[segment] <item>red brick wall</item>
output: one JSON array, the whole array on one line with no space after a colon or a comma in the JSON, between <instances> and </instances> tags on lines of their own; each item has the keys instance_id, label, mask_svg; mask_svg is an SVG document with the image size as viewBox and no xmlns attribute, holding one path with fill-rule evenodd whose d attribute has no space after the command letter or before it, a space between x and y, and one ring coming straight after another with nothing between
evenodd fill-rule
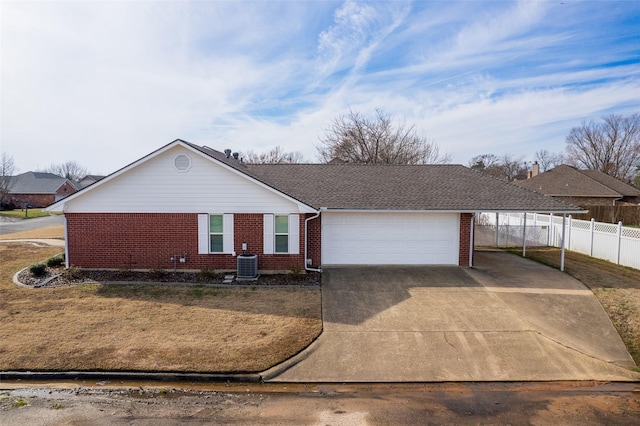
<instances>
[{"instance_id":1,"label":"red brick wall","mask_svg":"<svg viewBox=\"0 0 640 426\"><path fill-rule=\"evenodd\" d=\"M471 221L474 215L470 213L460 213L460 222L459 263L460 266L469 266L470 235L471 229Z\"/></svg>"},{"instance_id":2,"label":"red brick wall","mask_svg":"<svg viewBox=\"0 0 640 426\"><path fill-rule=\"evenodd\" d=\"M307 255L312 261L312 267L319 268L321 264L321 215L313 220L312 218L308 223L308 231L309 233L307 241L308 245L308 251ZM307 214L305 218L309 218L315 216L315 214ZM302 236L302 230L301 233Z\"/></svg>"},{"instance_id":3,"label":"red brick wall","mask_svg":"<svg viewBox=\"0 0 640 426\"><path fill-rule=\"evenodd\" d=\"M159 268L164 269L173 269L172 255L186 255L187 263L177 263L177 269L193 269L213 268L217 270L235 270L237 266L237 258L229 254L198 254L198 233L197 214L162 213L66 213L70 265L86 268L143 269ZM247 243L249 253L258 254L258 270L288 270L295 265L304 270L304 214L300 217L300 255L279 254L263 255L263 214L234 214L234 248L237 254L242 254L242 242Z\"/></svg>"},{"instance_id":4,"label":"red brick wall","mask_svg":"<svg viewBox=\"0 0 640 426\"><path fill-rule=\"evenodd\" d=\"M12 205L16 208L22 208L26 204L30 205L33 208L41 208L46 207L54 203L56 197L52 194L13 194L9 193L5 198L6 202Z\"/></svg>"}]
</instances>

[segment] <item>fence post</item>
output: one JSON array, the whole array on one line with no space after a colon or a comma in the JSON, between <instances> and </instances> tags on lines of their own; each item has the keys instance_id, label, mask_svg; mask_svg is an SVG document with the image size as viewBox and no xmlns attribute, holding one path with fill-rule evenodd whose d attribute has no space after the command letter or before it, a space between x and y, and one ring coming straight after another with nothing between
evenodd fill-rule
<instances>
[{"instance_id":1,"label":"fence post","mask_svg":"<svg viewBox=\"0 0 640 426\"><path fill-rule=\"evenodd\" d=\"M622 221L618 221L617 236L617 250L616 263L620 265L620 255L621 247L622 227Z\"/></svg>"},{"instance_id":2,"label":"fence post","mask_svg":"<svg viewBox=\"0 0 640 426\"><path fill-rule=\"evenodd\" d=\"M551 246L552 237L553 233L552 228L553 230L553 213L550 213L549 216L549 223L547 237L547 246Z\"/></svg>"},{"instance_id":3,"label":"fence post","mask_svg":"<svg viewBox=\"0 0 640 426\"><path fill-rule=\"evenodd\" d=\"M495 224L496 228L495 235L495 246L498 247L499 247L499 214L500 213L496 212L496 219Z\"/></svg>"},{"instance_id":4,"label":"fence post","mask_svg":"<svg viewBox=\"0 0 640 426\"><path fill-rule=\"evenodd\" d=\"M565 254L565 240L566 226L565 228L566 222L566 214L563 214L562 221L562 232L561 245L561 261L560 270L564 272Z\"/></svg>"},{"instance_id":5,"label":"fence post","mask_svg":"<svg viewBox=\"0 0 640 426\"><path fill-rule=\"evenodd\" d=\"M526 257L526 230L527 218L527 214L525 211L524 215L523 232L523 251L522 256L525 257Z\"/></svg>"},{"instance_id":6,"label":"fence post","mask_svg":"<svg viewBox=\"0 0 640 426\"><path fill-rule=\"evenodd\" d=\"M590 225L590 252L589 254L592 258L593 254L593 244L594 240L595 222L595 218L591 218Z\"/></svg>"}]
</instances>

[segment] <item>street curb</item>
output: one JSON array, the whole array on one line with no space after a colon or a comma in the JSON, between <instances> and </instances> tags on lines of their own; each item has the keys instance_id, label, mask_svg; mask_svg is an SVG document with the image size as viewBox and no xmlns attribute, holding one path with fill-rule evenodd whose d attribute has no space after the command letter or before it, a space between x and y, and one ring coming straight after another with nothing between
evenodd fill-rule
<instances>
[{"instance_id":1,"label":"street curb","mask_svg":"<svg viewBox=\"0 0 640 426\"><path fill-rule=\"evenodd\" d=\"M256 373L225 374L205 373L171 373L149 372L104 372L76 371L54 372L10 371L4 371L0 373L0 383L4 380L101 380L144 381L179 382L213 382L258 383L262 380L260 374Z\"/></svg>"},{"instance_id":2,"label":"street curb","mask_svg":"<svg viewBox=\"0 0 640 426\"><path fill-rule=\"evenodd\" d=\"M319 345L318 341L322 333L314 340L314 341L300 352L292 357L260 373L261 379L263 381L268 381L273 379L307 358L316 351Z\"/></svg>"}]
</instances>

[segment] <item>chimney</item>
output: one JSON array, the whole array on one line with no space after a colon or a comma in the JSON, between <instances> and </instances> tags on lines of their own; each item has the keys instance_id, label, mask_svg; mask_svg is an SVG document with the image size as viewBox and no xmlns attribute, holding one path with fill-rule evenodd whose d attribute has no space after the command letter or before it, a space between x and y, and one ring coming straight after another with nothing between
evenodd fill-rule
<instances>
[{"instance_id":1,"label":"chimney","mask_svg":"<svg viewBox=\"0 0 640 426\"><path fill-rule=\"evenodd\" d=\"M533 178L539 174L539 165L537 161L535 161L532 166L532 172L531 174Z\"/></svg>"},{"instance_id":2,"label":"chimney","mask_svg":"<svg viewBox=\"0 0 640 426\"><path fill-rule=\"evenodd\" d=\"M230 158L231 154L231 149L225 149L224 152L226 156L227 159Z\"/></svg>"}]
</instances>

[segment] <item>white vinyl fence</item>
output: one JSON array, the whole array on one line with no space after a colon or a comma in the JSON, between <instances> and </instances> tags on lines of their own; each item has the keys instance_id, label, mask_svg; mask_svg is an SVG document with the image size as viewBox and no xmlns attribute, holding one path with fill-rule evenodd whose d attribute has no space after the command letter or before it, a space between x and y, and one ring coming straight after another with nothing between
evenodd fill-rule
<instances>
[{"instance_id":1,"label":"white vinyl fence","mask_svg":"<svg viewBox=\"0 0 640 426\"><path fill-rule=\"evenodd\" d=\"M502 214L490 213L479 213L476 219L476 245L507 246L548 246L561 247L563 217L545 214L519 213ZM622 223L612 224L592 221L577 220L568 215L565 220L565 249L574 251L614 262L622 265L640 269L640 228L624 227Z\"/></svg>"}]
</instances>

